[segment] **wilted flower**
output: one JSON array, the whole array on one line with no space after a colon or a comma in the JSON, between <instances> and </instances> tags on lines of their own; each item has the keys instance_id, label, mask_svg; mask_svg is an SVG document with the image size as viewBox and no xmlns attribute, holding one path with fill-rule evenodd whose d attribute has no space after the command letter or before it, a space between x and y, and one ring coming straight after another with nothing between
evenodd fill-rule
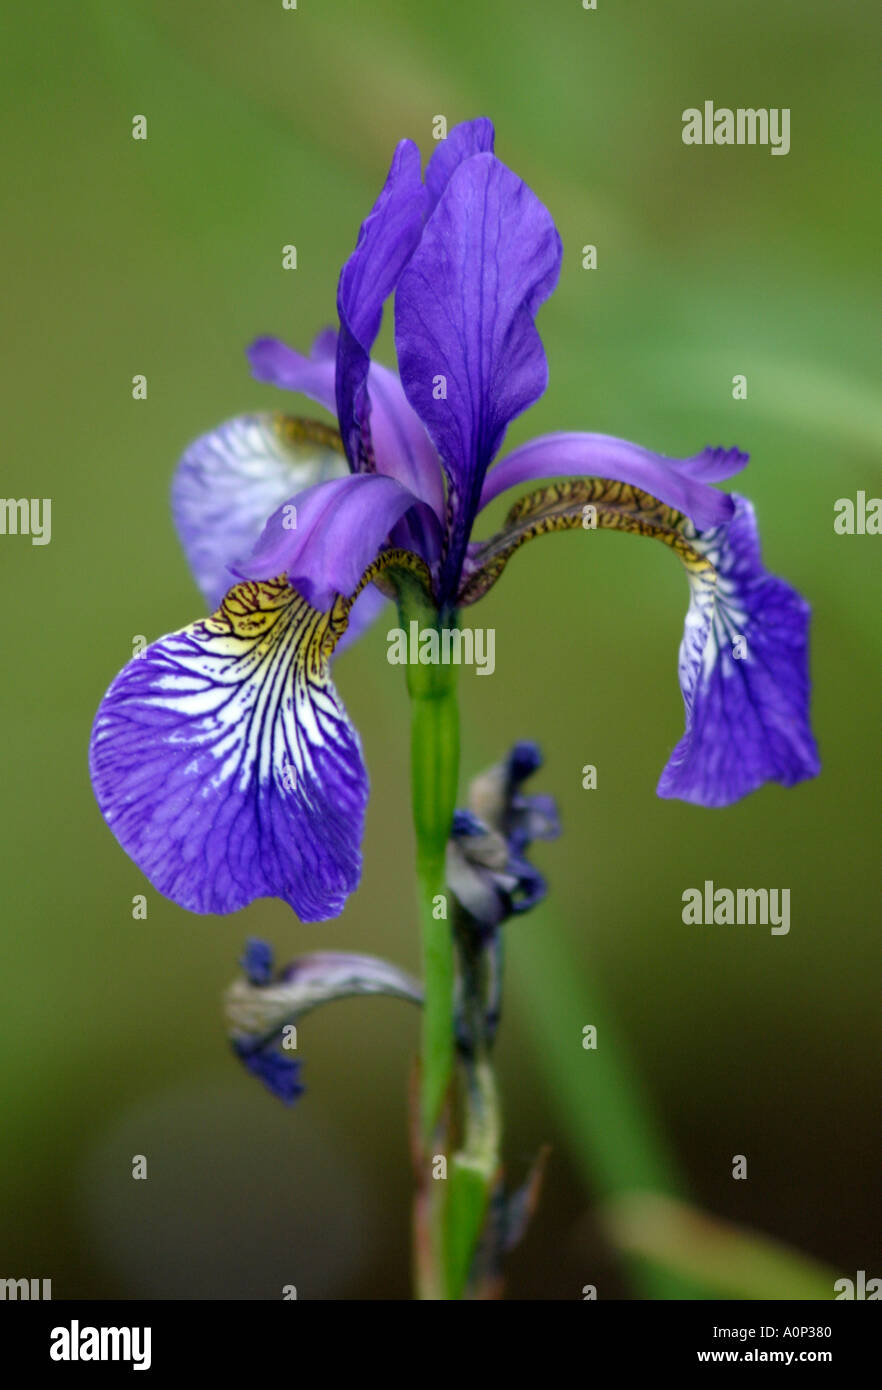
<instances>
[{"instance_id":1,"label":"wilted flower","mask_svg":"<svg viewBox=\"0 0 882 1390\"><path fill-rule=\"evenodd\" d=\"M546 894L546 884L542 875L527 861L526 852L535 840L553 840L561 833L556 806L550 795L524 795L521 784L543 765L540 750L534 742L516 743L506 758L474 779L469 786L468 808L456 811L446 857L447 882L455 901L453 920L458 962L456 1032L460 1054L469 1059L479 1045L492 1046L501 1016L503 944L500 928L508 919L532 909Z\"/></svg>"},{"instance_id":2,"label":"wilted flower","mask_svg":"<svg viewBox=\"0 0 882 1390\"><path fill-rule=\"evenodd\" d=\"M471 782L467 809L456 811L447 856L447 884L479 934L490 936L509 916L526 911L540 901L547 891L544 877L526 860L526 851L533 841L554 839L561 833L554 799L546 795L523 795L520 785L542 765L541 753L535 743L516 743L506 759Z\"/></svg>"},{"instance_id":3,"label":"wilted flower","mask_svg":"<svg viewBox=\"0 0 882 1390\"><path fill-rule=\"evenodd\" d=\"M296 959L276 974L271 949L264 941L249 939L241 962L245 977L236 980L226 992L225 1007L231 1044L239 1059L276 1096L289 1105L305 1090L299 1079L301 1061L292 1056L297 1044L296 1026L299 1019L316 1007L343 998L381 994L420 1003L423 995L419 984L394 965L372 956L340 952L314 952Z\"/></svg>"}]
</instances>

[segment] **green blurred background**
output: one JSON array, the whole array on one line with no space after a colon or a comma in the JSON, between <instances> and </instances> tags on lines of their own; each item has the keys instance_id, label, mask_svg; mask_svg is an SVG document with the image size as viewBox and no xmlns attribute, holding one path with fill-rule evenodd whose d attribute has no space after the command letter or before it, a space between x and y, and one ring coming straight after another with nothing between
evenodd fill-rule
<instances>
[{"instance_id":1,"label":"green blurred background","mask_svg":"<svg viewBox=\"0 0 882 1390\"><path fill-rule=\"evenodd\" d=\"M543 1140L553 1145L540 1213L509 1266L509 1297L577 1299L588 1282L605 1298L640 1292L615 1250L597 1200L641 1181L653 1147L670 1154L674 1185L705 1211L785 1241L846 1274L882 1275L879 1143L879 538L833 534L834 499L880 491L875 282L878 248L875 4L750 0L746 3L544 3L302 0L298 9L229 0L109 0L7 12L1 88L5 137L3 494L53 498L52 544L0 539L6 613L3 737L0 1276L52 1278L54 1297L279 1297L283 1282L314 1298L407 1297L409 1256L406 1091L418 1019L394 1001L347 1002L311 1017L299 1030L308 1093L292 1113L277 1105L229 1056L218 1002L247 934L267 936L283 960L314 946L372 950L417 969L404 681L391 679L380 627L338 663L337 684L363 740L372 781L363 884L339 921L305 927L275 900L223 920L193 917L153 892L105 829L89 790L85 750L94 709L139 633L151 639L200 615L202 606L171 527L167 490L176 459L194 436L243 409L278 406L321 412L251 381L242 349L258 333L276 333L303 350L334 315L336 277L403 135L431 153L433 116L495 118L498 152L550 206L566 247L560 287L539 318L551 369L548 394L510 430L509 445L553 429L603 430L677 455L735 442L753 455L740 485L757 503L767 563L812 599L814 716L825 772L796 791L770 787L726 811L658 801L654 784L683 724L675 667L687 586L671 554L626 536L569 534L526 548L476 616L498 632L494 679L461 678L464 780L523 738L541 741L547 761L534 786L558 797L566 835L534 853L553 886L548 906L510 927L508 1005L499 1050L509 1172L519 1178ZM719 885L791 887L792 932L682 925L681 892L709 877ZM711 98L719 106L790 107L792 150L683 146L681 111ZM581 1049L581 1026L601 1019L599 1052ZM132 1181L132 1155L148 1156L148 1182ZM132 920L132 895L147 892L148 920ZM748 1181L732 1181L732 1155L748 1156ZM282 271L283 244L298 245L298 270ZM133 115L148 116L148 141L131 140ZM582 791L581 767L598 766L598 789ZM581 269L583 244L598 246L598 269ZM131 399L134 374L147 374L148 400ZM748 399L732 400L734 374L747 375ZM647 1134L627 1138L635 1113Z\"/></svg>"}]
</instances>

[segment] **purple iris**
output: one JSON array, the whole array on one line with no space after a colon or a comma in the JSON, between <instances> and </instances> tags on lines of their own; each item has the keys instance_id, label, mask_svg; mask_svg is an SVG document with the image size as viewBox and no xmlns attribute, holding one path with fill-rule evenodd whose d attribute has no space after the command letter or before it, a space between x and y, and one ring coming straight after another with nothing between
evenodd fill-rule
<instances>
[{"instance_id":1,"label":"purple iris","mask_svg":"<svg viewBox=\"0 0 882 1390\"><path fill-rule=\"evenodd\" d=\"M357 884L368 782L359 741L329 676L330 657L340 641L360 634L389 598L417 592L426 612L448 619L486 593L521 543L550 531L582 526L623 530L662 539L685 563L691 594L678 666L687 726L661 777L659 794L711 806L731 803L771 779L790 786L819 770L808 718L807 604L792 588L763 570L752 506L710 486L742 469L748 458L737 450L709 449L680 461L601 434L558 433L533 440L493 465L509 423L544 392L548 367L534 317L557 283L563 249L551 216L529 188L494 156L492 123L483 118L454 128L421 172L418 148L404 140L338 283L339 331L320 334L308 359L276 340L260 339L250 351L256 377L306 395L336 412L339 430L280 414L237 417L190 446L174 480L173 505L180 536L213 614L154 643L119 674L99 709L92 737L91 770L97 800L112 831L159 891L195 912L226 913L262 896L281 896L306 921L336 915ZM514 503L499 534L474 542L472 526L485 505L515 484L543 484ZM386 299L394 292L398 376L370 359Z\"/></svg>"}]
</instances>

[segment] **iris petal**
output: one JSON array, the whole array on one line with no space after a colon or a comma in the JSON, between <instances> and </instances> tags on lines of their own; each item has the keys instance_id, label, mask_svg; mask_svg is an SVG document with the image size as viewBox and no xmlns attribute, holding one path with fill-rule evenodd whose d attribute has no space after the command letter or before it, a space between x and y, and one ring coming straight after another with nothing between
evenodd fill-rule
<instances>
[{"instance_id":1,"label":"iris petal","mask_svg":"<svg viewBox=\"0 0 882 1390\"><path fill-rule=\"evenodd\" d=\"M232 584L229 565L253 548L267 519L282 503L310 485L345 475L348 471L339 436L328 426L273 413L258 413L234 418L192 443L180 461L172 487L172 507L177 530L195 577L210 609L216 607Z\"/></svg>"},{"instance_id":2,"label":"iris petal","mask_svg":"<svg viewBox=\"0 0 882 1390\"><path fill-rule=\"evenodd\" d=\"M593 509L591 529L615 529L660 539L678 554L688 574L691 594L679 660L680 683L686 709L686 729L659 781L658 794L710 806L728 805L773 779L787 787L819 773L819 760L809 721L808 627L810 607L794 589L763 569L753 508L745 499L733 495L734 518L728 523L700 532L688 517L641 490L615 480L577 479L554 484L519 500L510 511L500 533L472 551L458 597L459 604L474 602L493 586L517 548L538 535L584 526L586 505Z\"/></svg>"},{"instance_id":3,"label":"iris petal","mask_svg":"<svg viewBox=\"0 0 882 1390\"><path fill-rule=\"evenodd\" d=\"M408 402L396 373L376 362L370 362L367 382L371 443L376 470L401 482L419 498L429 504L441 519L444 514L444 492L440 462L422 423ZM282 342L271 338L260 339L249 348L249 356L254 374L259 380L306 395L335 413L337 408L335 386L338 333L326 328L315 340L310 358L305 358Z\"/></svg>"},{"instance_id":4,"label":"iris petal","mask_svg":"<svg viewBox=\"0 0 882 1390\"><path fill-rule=\"evenodd\" d=\"M808 631L810 606L792 587L763 569L753 506L745 499L737 496L735 517L729 525L690 538L691 545L712 569L688 564L691 595L679 660L679 674L686 712L686 732L672 754L659 782L658 794L708 806L727 805L772 780L789 787L820 772L820 763L809 721Z\"/></svg>"},{"instance_id":5,"label":"iris petal","mask_svg":"<svg viewBox=\"0 0 882 1390\"><path fill-rule=\"evenodd\" d=\"M235 572L249 578L265 579L283 571L316 608L328 607L336 593L353 593L362 574L396 526L409 512L418 515L431 541L430 552L421 557L431 565L440 544L440 526L435 514L397 481L380 475L349 475L308 489L296 497L296 516L290 516L290 503L284 504L270 518L253 553L235 565Z\"/></svg>"},{"instance_id":6,"label":"iris petal","mask_svg":"<svg viewBox=\"0 0 882 1390\"><path fill-rule=\"evenodd\" d=\"M368 378L372 443L378 472L397 479L417 497L432 507L439 519L443 519L445 512L443 477L439 459L422 423L408 402L396 373L372 361Z\"/></svg>"},{"instance_id":7,"label":"iris petal","mask_svg":"<svg viewBox=\"0 0 882 1390\"><path fill-rule=\"evenodd\" d=\"M434 209L454 172L464 160L480 153L493 153L495 134L493 124L489 119L481 117L458 125L451 130L445 139L439 142L428 163L425 174L425 183L428 191L430 211Z\"/></svg>"},{"instance_id":8,"label":"iris petal","mask_svg":"<svg viewBox=\"0 0 882 1390\"><path fill-rule=\"evenodd\" d=\"M508 488L530 481L546 480L562 475L600 476L639 488L689 516L702 529L730 520L734 507L729 496L706 485L730 477L745 467L749 456L736 449L706 448L701 454L685 459L670 458L621 439L601 434L562 432L533 439L493 466L486 479L479 502L482 508Z\"/></svg>"},{"instance_id":9,"label":"iris petal","mask_svg":"<svg viewBox=\"0 0 882 1390\"><path fill-rule=\"evenodd\" d=\"M306 358L279 339L268 337L258 339L248 348L248 356L253 374L257 380L305 395L334 413L336 404L335 389L336 369L334 359L328 352L327 329L315 340L310 358Z\"/></svg>"},{"instance_id":10,"label":"iris petal","mask_svg":"<svg viewBox=\"0 0 882 1390\"><path fill-rule=\"evenodd\" d=\"M370 434L370 400L367 392L370 352L380 327L384 302L393 289L421 234L427 196L422 183L419 151L411 141L403 140L397 146L386 182L369 216L361 226L356 247L341 271L337 300L340 323L336 369L336 394L337 414L347 455L355 472L373 471L374 463Z\"/></svg>"},{"instance_id":11,"label":"iris petal","mask_svg":"<svg viewBox=\"0 0 882 1390\"><path fill-rule=\"evenodd\" d=\"M329 656L345 625L349 601L338 600L331 612L317 612L283 580L235 585L214 615L155 642L123 669L104 698L94 724L90 758L93 786L102 813L119 842L161 893L197 913L229 913L262 896L285 899L304 921L337 915L360 878L360 845L368 786L359 741L328 675Z\"/></svg>"},{"instance_id":12,"label":"iris petal","mask_svg":"<svg viewBox=\"0 0 882 1390\"><path fill-rule=\"evenodd\" d=\"M436 445L448 477L452 535L445 563L445 587L455 585L488 464L500 446L509 422L542 394L547 380L547 366L542 344L532 319L557 282L561 257L561 242L549 213L524 183L488 152L468 157L453 173L398 284L396 299L396 345L403 388Z\"/></svg>"}]
</instances>

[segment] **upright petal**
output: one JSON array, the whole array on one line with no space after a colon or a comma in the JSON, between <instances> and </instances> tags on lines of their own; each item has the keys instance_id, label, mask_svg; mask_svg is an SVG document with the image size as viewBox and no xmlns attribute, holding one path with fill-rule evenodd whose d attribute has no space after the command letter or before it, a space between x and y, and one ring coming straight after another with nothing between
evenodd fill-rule
<instances>
[{"instance_id":1,"label":"upright petal","mask_svg":"<svg viewBox=\"0 0 882 1390\"><path fill-rule=\"evenodd\" d=\"M339 435L328 426L275 413L268 412L236 417L193 442L180 461L172 486L172 507L176 528L195 577L210 610L216 608L233 581L228 565L253 549L268 518L287 498L316 483L346 475L348 470Z\"/></svg>"},{"instance_id":2,"label":"upright petal","mask_svg":"<svg viewBox=\"0 0 882 1390\"><path fill-rule=\"evenodd\" d=\"M742 470L749 457L737 449L707 448L698 455L684 459L669 458L622 439L600 434L562 432L533 439L493 466L484 483L480 503L482 508L507 489L528 481L548 480L556 476L595 476L628 484L648 493L691 518L701 530L731 519L734 508L730 497L708 486L709 482L723 480Z\"/></svg>"},{"instance_id":3,"label":"upright petal","mask_svg":"<svg viewBox=\"0 0 882 1390\"><path fill-rule=\"evenodd\" d=\"M408 402L396 373L373 361L369 369L368 386L372 442L377 471L398 480L418 498L427 503L442 521L445 513L443 478L440 462L423 424Z\"/></svg>"},{"instance_id":4,"label":"upright petal","mask_svg":"<svg viewBox=\"0 0 882 1390\"><path fill-rule=\"evenodd\" d=\"M495 134L493 124L489 119L481 117L458 125L451 130L445 139L439 142L426 167L425 182L429 197L429 211L434 209L454 172L464 160L480 153L493 153Z\"/></svg>"},{"instance_id":5,"label":"upright petal","mask_svg":"<svg viewBox=\"0 0 882 1390\"><path fill-rule=\"evenodd\" d=\"M533 316L556 284L561 258L561 242L549 213L523 182L488 152L466 159L453 173L400 280L396 296L396 344L403 388L435 443L448 476L451 539L444 565L444 589L455 587L488 464L500 446L509 422L542 394L547 380L547 363Z\"/></svg>"},{"instance_id":6,"label":"upright petal","mask_svg":"<svg viewBox=\"0 0 882 1390\"><path fill-rule=\"evenodd\" d=\"M763 569L753 507L746 499L737 496L735 517L729 525L687 538L705 564L687 563L691 593L679 661L679 676L686 712L686 731L664 770L658 786L658 794L712 807L729 804L771 780L788 787L817 774L821 768L809 720L808 630L810 606L792 587Z\"/></svg>"},{"instance_id":7,"label":"upright petal","mask_svg":"<svg viewBox=\"0 0 882 1390\"><path fill-rule=\"evenodd\" d=\"M306 921L336 916L360 878L360 846L368 787L359 741L328 675L328 658L347 621L348 601L338 600L331 612L317 612L283 579L235 585L214 615L155 642L123 669L101 703L93 730L90 757L93 786L102 813L119 842L161 893L196 913L228 913L266 895L282 898Z\"/></svg>"},{"instance_id":8,"label":"upright petal","mask_svg":"<svg viewBox=\"0 0 882 1390\"><path fill-rule=\"evenodd\" d=\"M433 512L394 479L377 475L351 475L313 486L297 496L293 516L290 502L282 505L269 520L253 552L234 566L235 572L249 578L264 579L283 572L316 608L327 608L337 593L352 594L366 569L395 528L408 513L416 513L432 538L435 553L421 556L428 565L434 562L440 542L440 526Z\"/></svg>"},{"instance_id":9,"label":"upright petal","mask_svg":"<svg viewBox=\"0 0 882 1390\"><path fill-rule=\"evenodd\" d=\"M341 271L337 300L340 323L336 368L336 399L338 420L347 454L354 471L371 471L375 467L370 438L370 402L367 391L370 352L381 324L383 304L394 288L421 235L427 196L422 183L419 150L410 140L398 144L385 184L373 208L360 230L357 245Z\"/></svg>"}]
</instances>

